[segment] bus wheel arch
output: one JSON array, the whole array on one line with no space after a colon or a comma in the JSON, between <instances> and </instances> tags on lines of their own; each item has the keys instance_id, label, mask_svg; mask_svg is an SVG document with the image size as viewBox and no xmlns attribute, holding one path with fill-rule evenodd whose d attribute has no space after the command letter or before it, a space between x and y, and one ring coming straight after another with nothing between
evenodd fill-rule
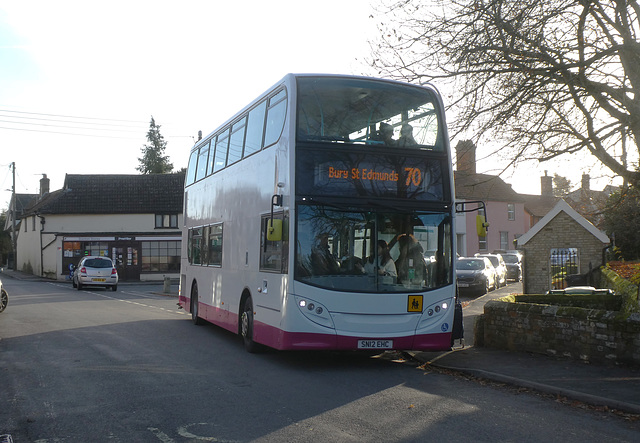
<instances>
[{"instance_id":1,"label":"bus wheel arch","mask_svg":"<svg viewBox=\"0 0 640 443\"><path fill-rule=\"evenodd\" d=\"M254 314L253 307L253 303L251 295L247 289L245 289L241 297L240 306L240 312L239 333L243 339L245 350L253 354L259 350L259 346L253 339Z\"/></svg>"},{"instance_id":2,"label":"bus wheel arch","mask_svg":"<svg viewBox=\"0 0 640 443\"><path fill-rule=\"evenodd\" d=\"M190 309L192 321L195 325L199 325L203 324L203 320L199 317L198 313L199 309L198 285L196 280L194 279L191 286L190 297Z\"/></svg>"}]
</instances>

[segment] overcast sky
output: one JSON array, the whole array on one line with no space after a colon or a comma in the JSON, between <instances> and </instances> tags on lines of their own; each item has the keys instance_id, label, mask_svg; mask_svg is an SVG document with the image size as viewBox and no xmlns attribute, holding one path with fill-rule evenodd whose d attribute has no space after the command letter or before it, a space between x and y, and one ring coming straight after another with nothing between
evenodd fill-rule
<instances>
[{"instance_id":1,"label":"overcast sky","mask_svg":"<svg viewBox=\"0 0 640 443\"><path fill-rule=\"evenodd\" d=\"M8 208L12 180L9 163L16 162L16 193L37 193L42 173L51 179L51 191L62 188L65 174L135 174L152 114L168 144L166 153L176 169L186 167L189 151L199 130L209 133L289 72L372 74L366 64L370 42L378 34L370 0L324 0L320 2L289 0L221 2L213 1L113 0L109 2L77 1L26 1L0 0L0 209ZM518 192L539 193L539 176L546 165L525 173L510 174L504 177ZM485 162L478 172L498 173L494 160Z\"/></svg>"}]
</instances>

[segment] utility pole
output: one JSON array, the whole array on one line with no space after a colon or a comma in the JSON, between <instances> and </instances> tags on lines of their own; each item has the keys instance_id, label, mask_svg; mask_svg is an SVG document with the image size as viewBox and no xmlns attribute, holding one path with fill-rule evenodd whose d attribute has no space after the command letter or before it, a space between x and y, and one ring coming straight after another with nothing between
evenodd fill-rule
<instances>
[{"instance_id":1,"label":"utility pole","mask_svg":"<svg viewBox=\"0 0 640 443\"><path fill-rule=\"evenodd\" d=\"M13 270L16 271L17 269L17 242L16 227L17 217L16 204L15 181L15 162L11 163L13 181L12 179L12 232L13 254Z\"/></svg>"}]
</instances>

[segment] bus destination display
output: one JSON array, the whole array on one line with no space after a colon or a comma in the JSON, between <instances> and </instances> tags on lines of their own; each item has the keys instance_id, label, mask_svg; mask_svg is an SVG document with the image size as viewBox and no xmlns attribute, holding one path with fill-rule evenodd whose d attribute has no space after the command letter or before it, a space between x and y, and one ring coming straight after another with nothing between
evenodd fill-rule
<instances>
[{"instance_id":1,"label":"bus destination display","mask_svg":"<svg viewBox=\"0 0 640 443\"><path fill-rule=\"evenodd\" d=\"M329 155L321 152L304 152L305 155L298 155L297 182L299 195L332 195L362 197L370 196L412 199L427 201L443 201L444 187L440 160L414 157L345 153Z\"/></svg>"}]
</instances>

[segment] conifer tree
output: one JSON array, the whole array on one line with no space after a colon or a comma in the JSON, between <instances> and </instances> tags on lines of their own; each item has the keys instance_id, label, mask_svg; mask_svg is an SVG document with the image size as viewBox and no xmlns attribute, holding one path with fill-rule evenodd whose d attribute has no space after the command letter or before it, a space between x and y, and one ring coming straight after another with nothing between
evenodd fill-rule
<instances>
[{"instance_id":1,"label":"conifer tree","mask_svg":"<svg viewBox=\"0 0 640 443\"><path fill-rule=\"evenodd\" d=\"M160 125L157 125L152 115L149 129L147 133L147 139L148 143L141 147L142 157L138 159L140 164L136 169L143 174L160 173L170 173L173 169L173 165L169 160L168 156L164 155L167 143L160 132Z\"/></svg>"}]
</instances>

